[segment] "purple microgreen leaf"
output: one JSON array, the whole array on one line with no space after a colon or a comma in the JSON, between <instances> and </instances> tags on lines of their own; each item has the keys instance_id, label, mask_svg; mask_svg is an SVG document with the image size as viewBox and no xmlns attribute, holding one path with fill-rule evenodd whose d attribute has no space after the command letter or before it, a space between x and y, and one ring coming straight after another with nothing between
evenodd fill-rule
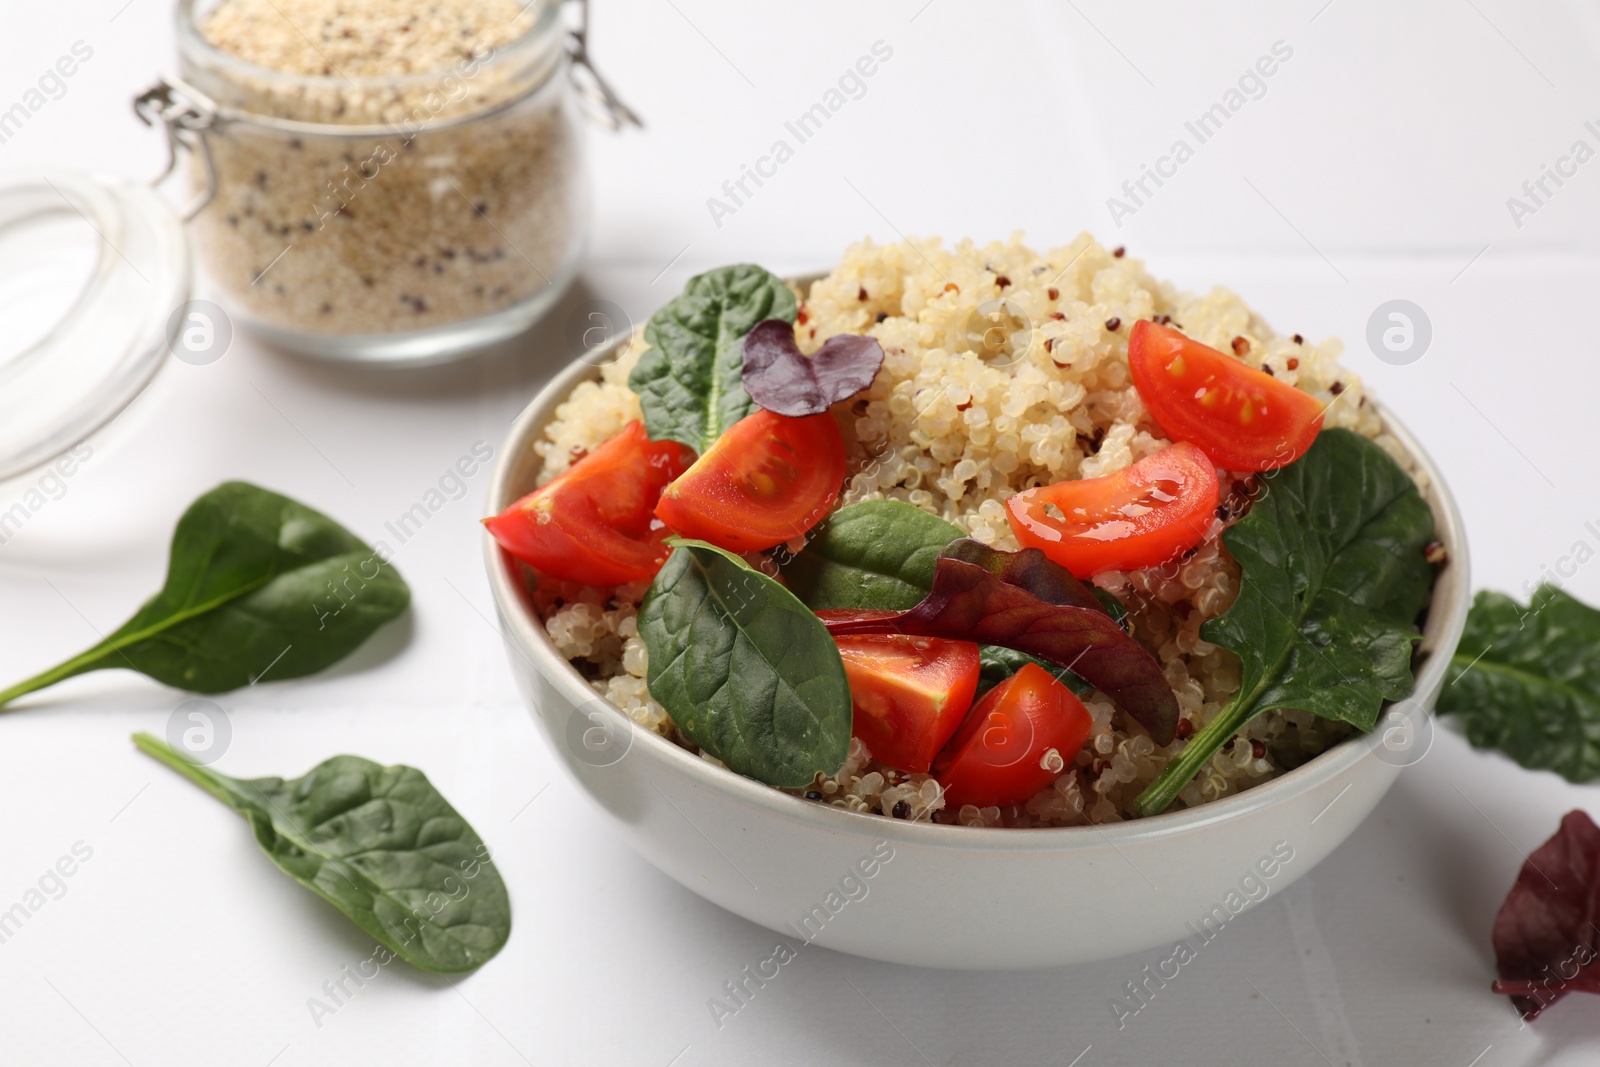
<instances>
[{"instance_id":1,"label":"purple microgreen leaf","mask_svg":"<svg viewBox=\"0 0 1600 1067\"><path fill-rule=\"evenodd\" d=\"M758 405L777 414L794 417L815 415L871 386L885 355L877 340L863 335L840 334L830 337L811 357L803 354L795 340L793 325L778 318L759 322L744 339L742 381L746 391Z\"/></svg>"},{"instance_id":2,"label":"purple microgreen leaf","mask_svg":"<svg viewBox=\"0 0 1600 1067\"><path fill-rule=\"evenodd\" d=\"M1494 921L1492 937L1500 980L1493 984L1493 992L1509 995L1524 1019L1530 1021L1569 991L1600 993L1600 933L1593 922L1600 904L1600 830L1584 811L1575 809L1564 817L1556 834L1529 855Z\"/></svg>"},{"instance_id":3,"label":"purple microgreen leaf","mask_svg":"<svg viewBox=\"0 0 1600 1067\"><path fill-rule=\"evenodd\" d=\"M910 610L871 619L827 621L832 635L899 632L919 636L966 640L1014 649L1066 668L1107 694L1161 746L1173 741L1178 717L1177 700L1158 661L1114 620L1086 586L1035 548L1003 553L966 537L952 542L937 559L932 587L927 597Z\"/></svg>"}]
</instances>

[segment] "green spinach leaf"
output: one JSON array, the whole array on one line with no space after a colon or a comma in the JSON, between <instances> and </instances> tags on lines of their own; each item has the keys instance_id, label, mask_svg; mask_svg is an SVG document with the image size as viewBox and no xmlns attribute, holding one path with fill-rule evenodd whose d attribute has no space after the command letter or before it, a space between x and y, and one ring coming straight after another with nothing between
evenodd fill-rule
<instances>
[{"instance_id":1,"label":"green spinach leaf","mask_svg":"<svg viewBox=\"0 0 1600 1067\"><path fill-rule=\"evenodd\" d=\"M1416 624L1434 577L1423 553L1435 530L1432 515L1409 476L1377 445L1345 429L1327 429L1300 460L1266 476L1264 494L1240 521L1223 533L1224 544L1241 567L1241 591L1232 608L1202 628L1203 639L1233 651L1242 661L1242 686L1234 701L1199 732L1138 799L1143 815L1160 813L1205 763L1249 720L1266 710L1296 708L1372 730L1384 702L1405 698L1413 689L1412 652L1419 635Z\"/></svg>"},{"instance_id":2,"label":"green spinach leaf","mask_svg":"<svg viewBox=\"0 0 1600 1067\"><path fill-rule=\"evenodd\" d=\"M874 500L842 507L813 530L805 547L782 571L789 588L811 609L876 609L907 610L921 601L931 588L938 554L948 543L965 535L955 525L911 505L894 500Z\"/></svg>"},{"instance_id":3,"label":"green spinach leaf","mask_svg":"<svg viewBox=\"0 0 1600 1067\"><path fill-rule=\"evenodd\" d=\"M193 692L217 693L243 687L264 679L279 680L313 674L343 659L382 625L400 615L409 604L410 591L393 566L368 545L329 518L282 495L242 482L227 482L199 497L179 519L172 539L166 583L127 623L84 653L0 693L0 704L76 675L107 668L129 667L168 685Z\"/></svg>"},{"instance_id":4,"label":"green spinach leaf","mask_svg":"<svg viewBox=\"0 0 1600 1067\"><path fill-rule=\"evenodd\" d=\"M683 292L656 312L646 326L645 339L649 345L630 374L629 385L639 395L647 433L654 440L675 440L703 454L726 428L758 409L742 383L744 337L766 318L794 322L798 303L786 283L758 266L746 264L719 268L691 278Z\"/></svg>"},{"instance_id":5,"label":"green spinach leaf","mask_svg":"<svg viewBox=\"0 0 1600 1067\"><path fill-rule=\"evenodd\" d=\"M747 566L740 558L704 542L674 539L675 549L639 607L638 628L649 652L648 687L687 738L737 772L773 785L791 787L808 785L817 773L836 773L847 757L852 725L852 705L848 683L837 647L820 620L779 583Z\"/></svg>"},{"instance_id":6,"label":"green spinach leaf","mask_svg":"<svg viewBox=\"0 0 1600 1067\"><path fill-rule=\"evenodd\" d=\"M483 841L419 770L401 765L386 767L356 756L338 755L320 764L300 779L235 779L194 763L151 734L139 733L132 738L141 750L181 773L247 818L260 846L280 869L333 905L401 958L425 971L454 975L474 970L499 952L510 934L511 917L507 891Z\"/></svg>"},{"instance_id":7,"label":"green spinach leaf","mask_svg":"<svg viewBox=\"0 0 1600 1067\"><path fill-rule=\"evenodd\" d=\"M1486 591L1477 594L1438 704L1439 712L1460 715L1472 745L1500 749L1525 768L1553 770L1571 782L1584 783L1600 778L1600 612L1548 583L1535 591L1526 609L1504 594Z\"/></svg>"}]
</instances>

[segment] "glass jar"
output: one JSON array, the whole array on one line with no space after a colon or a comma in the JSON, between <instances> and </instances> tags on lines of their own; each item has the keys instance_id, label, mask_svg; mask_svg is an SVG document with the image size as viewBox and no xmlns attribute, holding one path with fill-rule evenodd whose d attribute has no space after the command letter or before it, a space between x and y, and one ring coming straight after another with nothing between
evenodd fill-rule
<instances>
[{"instance_id":1,"label":"glass jar","mask_svg":"<svg viewBox=\"0 0 1600 1067\"><path fill-rule=\"evenodd\" d=\"M569 66L586 63L581 29L570 39L559 0L539 0L526 9L529 27L499 49L477 41L447 70L387 77L302 76L254 65L210 42L201 28L219 0L180 0L176 13L181 79L169 79L157 92L158 114L191 150L188 172L200 205L190 228L196 249L232 315L266 339L297 351L340 360L413 363L445 361L527 328L558 299L575 272L586 234L587 190ZM633 118L605 93L612 115Z\"/></svg>"},{"instance_id":2,"label":"glass jar","mask_svg":"<svg viewBox=\"0 0 1600 1067\"><path fill-rule=\"evenodd\" d=\"M169 165L154 182L55 168L0 177L0 482L65 477L93 448L130 433L139 398L161 383L164 362L210 363L228 351L234 317L287 347L340 360L425 363L452 359L525 328L554 303L572 276L583 241L587 193L575 117L577 109L613 129L639 121L611 92L587 60L587 0L531 0L496 49L464 47L449 71L392 78L300 77L254 65L205 41L199 28L219 0L180 0L177 19L183 77L164 79L134 99L138 116L167 133ZM178 167L186 150L196 200L180 214L156 190ZM191 245L197 245L228 306L191 298ZM45 497L39 481L23 487L23 502L0 515L0 545Z\"/></svg>"}]
</instances>

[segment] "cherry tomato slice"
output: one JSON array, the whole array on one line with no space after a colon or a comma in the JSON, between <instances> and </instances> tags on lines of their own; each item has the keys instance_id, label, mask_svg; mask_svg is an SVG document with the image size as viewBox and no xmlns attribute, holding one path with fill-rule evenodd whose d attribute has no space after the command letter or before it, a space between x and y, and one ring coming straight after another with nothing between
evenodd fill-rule
<instances>
[{"instance_id":1,"label":"cherry tomato slice","mask_svg":"<svg viewBox=\"0 0 1600 1067\"><path fill-rule=\"evenodd\" d=\"M835 639L843 661L853 701L853 731L878 761L906 772L926 773L940 750L958 728L971 705L980 676L979 646L971 642L890 634L840 636ZM860 618L874 613L844 610L818 611L823 619Z\"/></svg>"},{"instance_id":2,"label":"cherry tomato slice","mask_svg":"<svg viewBox=\"0 0 1600 1067\"><path fill-rule=\"evenodd\" d=\"M653 511L664 487L694 463L694 452L677 442L652 442L637 419L553 480L483 522L497 542L513 556L554 577L592 585L612 585L649 578L658 571L670 552L664 542L667 532L654 518Z\"/></svg>"},{"instance_id":3,"label":"cherry tomato slice","mask_svg":"<svg viewBox=\"0 0 1600 1067\"><path fill-rule=\"evenodd\" d=\"M1199 543L1209 530L1219 499L1219 485L1213 463L1197 446L1186 442L1167 447L1116 473L1103 477L1068 481L1020 492L1005 501L1008 522L1021 545L1041 549L1049 558L1083 579L1108 570L1130 570L1159 565Z\"/></svg>"},{"instance_id":4,"label":"cherry tomato slice","mask_svg":"<svg viewBox=\"0 0 1600 1067\"><path fill-rule=\"evenodd\" d=\"M1128 350L1129 366L1135 386L1150 413L1168 437L1197 445L1221 468L1232 471L1265 471L1285 466L1306 453L1322 426L1323 407L1315 398L1269 375L1169 328L1147 320L1139 320L1132 329Z\"/></svg>"},{"instance_id":5,"label":"cherry tomato slice","mask_svg":"<svg viewBox=\"0 0 1600 1067\"><path fill-rule=\"evenodd\" d=\"M1073 692L1036 664L1029 664L994 688L975 707L934 763L933 773L945 791L946 810L955 811L967 803L981 806L1019 804L1046 787L1070 766L1092 730L1091 716Z\"/></svg>"},{"instance_id":6,"label":"cherry tomato slice","mask_svg":"<svg viewBox=\"0 0 1600 1067\"><path fill-rule=\"evenodd\" d=\"M798 538L829 513L838 497L845 476L847 460L844 443L831 413L796 418L784 416L761 409L729 427L695 464L665 488L655 514L675 532L739 553L758 551Z\"/></svg>"}]
</instances>

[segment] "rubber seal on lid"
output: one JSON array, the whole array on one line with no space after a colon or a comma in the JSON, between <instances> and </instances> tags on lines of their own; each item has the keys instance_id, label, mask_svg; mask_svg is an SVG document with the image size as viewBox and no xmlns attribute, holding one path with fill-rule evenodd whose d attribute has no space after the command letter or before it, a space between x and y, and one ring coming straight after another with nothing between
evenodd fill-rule
<instances>
[{"instance_id":1,"label":"rubber seal on lid","mask_svg":"<svg viewBox=\"0 0 1600 1067\"><path fill-rule=\"evenodd\" d=\"M171 207L152 188L125 178L58 171L0 180L0 482L49 463L112 421L145 389L169 352L172 321L191 293L191 260L182 224Z\"/></svg>"}]
</instances>

